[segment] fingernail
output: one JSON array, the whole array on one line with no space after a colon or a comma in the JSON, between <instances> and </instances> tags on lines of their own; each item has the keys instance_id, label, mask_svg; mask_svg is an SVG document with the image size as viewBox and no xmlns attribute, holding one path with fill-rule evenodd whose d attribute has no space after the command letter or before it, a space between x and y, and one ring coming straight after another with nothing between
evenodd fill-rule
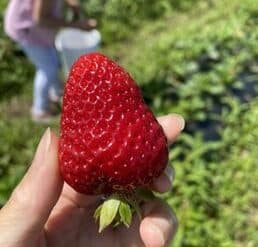
<instances>
[{"instance_id":1,"label":"fingernail","mask_svg":"<svg viewBox=\"0 0 258 247\"><path fill-rule=\"evenodd\" d=\"M172 168L168 165L165 170L164 172L170 181L172 183L174 176L174 172Z\"/></svg>"},{"instance_id":2,"label":"fingernail","mask_svg":"<svg viewBox=\"0 0 258 247\"><path fill-rule=\"evenodd\" d=\"M152 233L152 246L164 246L166 241L165 242L165 238L164 235L160 229L156 224L152 223L148 226L150 232Z\"/></svg>"},{"instance_id":3,"label":"fingernail","mask_svg":"<svg viewBox=\"0 0 258 247\"><path fill-rule=\"evenodd\" d=\"M51 142L51 132L49 126L44 133L38 145L36 153L33 164L39 164L42 162L36 162L38 161L42 161L44 158L49 149Z\"/></svg>"},{"instance_id":4,"label":"fingernail","mask_svg":"<svg viewBox=\"0 0 258 247\"><path fill-rule=\"evenodd\" d=\"M176 117L177 117L178 124L181 131L185 128L185 121L183 117L181 115L177 114L172 114Z\"/></svg>"},{"instance_id":5,"label":"fingernail","mask_svg":"<svg viewBox=\"0 0 258 247\"><path fill-rule=\"evenodd\" d=\"M185 127L185 121L183 117L182 116L178 119L180 119L180 123L181 129L182 131Z\"/></svg>"},{"instance_id":6,"label":"fingernail","mask_svg":"<svg viewBox=\"0 0 258 247\"><path fill-rule=\"evenodd\" d=\"M151 221L150 225L154 226L157 230L157 235L159 235L160 239L161 242L162 240L163 245L160 246L164 246L169 239L170 239L171 231L171 225L173 228L173 233L176 229L176 226L174 222L173 223L171 218L171 220L167 220L169 219L165 217L153 217L151 220Z\"/></svg>"}]
</instances>

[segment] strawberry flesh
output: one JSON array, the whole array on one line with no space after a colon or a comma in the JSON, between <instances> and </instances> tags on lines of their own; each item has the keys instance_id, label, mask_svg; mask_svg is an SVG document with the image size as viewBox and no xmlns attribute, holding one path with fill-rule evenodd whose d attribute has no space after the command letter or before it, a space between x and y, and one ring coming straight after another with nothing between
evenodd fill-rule
<instances>
[{"instance_id":1,"label":"strawberry flesh","mask_svg":"<svg viewBox=\"0 0 258 247\"><path fill-rule=\"evenodd\" d=\"M94 195L101 194L110 194L119 191L131 191L138 187L148 187L152 184L154 179L161 175L167 164L168 158L167 141L162 129L153 114L144 102L139 87L125 70L105 56L98 53L93 53L79 57L73 66L66 84L63 104L59 150L59 162L62 175L65 181L77 191L81 193Z\"/></svg>"}]
</instances>

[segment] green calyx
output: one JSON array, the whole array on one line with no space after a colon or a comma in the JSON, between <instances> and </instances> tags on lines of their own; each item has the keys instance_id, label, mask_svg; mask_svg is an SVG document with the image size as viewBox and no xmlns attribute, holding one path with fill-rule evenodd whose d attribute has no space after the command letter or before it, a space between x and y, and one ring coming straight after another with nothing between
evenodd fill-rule
<instances>
[{"instance_id":1,"label":"green calyx","mask_svg":"<svg viewBox=\"0 0 258 247\"><path fill-rule=\"evenodd\" d=\"M120 198L117 195L111 196L100 205L96 210L94 214L95 221L99 221L99 232L101 232L108 226L112 224L113 224L114 227L123 224L127 227L129 227L131 223L132 219L132 209L130 205L124 200Z\"/></svg>"},{"instance_id":2,"label":"green calyx","mask_svg":"<svg viewBox=\"0 0 258 247\"><path fill-rule=\"evenodd\" d=\"M152 192L140 189L135 192L137 193L131 194L124 194L124 193L112 195L105 200L95 211L94 216L96 222L100 221L99 222L99 233L101 233L107 226L112 225L115 227L122 224L129 228L132 221L132 217L134 212L135 212L141 220L141 211L139 205L142 200L149 200L155 198ZM148 195L146 198L146 193Z\"/></svg>"}]
</instances>

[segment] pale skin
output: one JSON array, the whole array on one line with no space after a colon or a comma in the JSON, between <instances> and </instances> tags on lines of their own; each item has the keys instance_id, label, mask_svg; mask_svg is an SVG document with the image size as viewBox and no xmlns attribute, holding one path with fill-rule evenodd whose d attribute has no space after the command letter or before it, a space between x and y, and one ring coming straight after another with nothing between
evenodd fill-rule
<instances>
[{"instance_id":1,"label":"pale skin","mask_svg":"<svg viewBox=\"0 0 258 247\"><path fill-rule=\"evenodd\" d=\"M81 17L79 20L68 22L63 18L62 17L58 18L54 16L53 16L52 12L53 8L52 5L58 0L35 0L33 8L33 17L36 22L39 26L41 26L54 29L58 29L64 27L68 27L77 28L85 30L91 30L97 27L97 21L94 19L88 19L82 18L80 5L78 0L65 0L65 2L69 8L71 8L75 14Z\"/></svg>"},{"instance_id":2,"label":"pale skin","mask_svg":"<svg viewBox=\"0 0 258 247\"><path fill-rule=\"evenodd\" d=\"M109 227L100 234L98 232L98 228L92 216L100 200L99 196L88 196L77 193L73 189L63 182L59 172L57 153L58 151L58 137L48 129L43 136L39 144L34 158L30 167L20 183L14 190L9 200L0 212L0 246L11 247L94 247L98 246L113 247L159 247L168 246L175 234L177 226L176 218L171 209L159 200L146 202L142 207L142 211L143 217L141 221L135 215L132 225L128 228L121 226L115 228ZM184 122L181 116L173 114L157 118L163 128L169 143L174 142L176 138L184 127ZM160 192L165 192L171 189L172 178L171 174L171 170L167 169L153 184L153 190Z\"/></svg>"}]
</instances>

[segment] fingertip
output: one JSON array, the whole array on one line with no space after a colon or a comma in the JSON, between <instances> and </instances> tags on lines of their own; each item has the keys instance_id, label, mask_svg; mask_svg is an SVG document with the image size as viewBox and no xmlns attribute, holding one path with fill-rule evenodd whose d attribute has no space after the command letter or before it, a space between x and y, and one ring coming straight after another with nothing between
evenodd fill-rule
<instances>
[{"instance_id":1,"label":"fingertip","mask_svg":"<svg viewBox=\"0 0 258 247\"><path fill-rule=\"evenodd\" d=\"M170 208L166 205L159 201L154 201L146 204L144 209L145 217L141 223L140 228L140 233L142 240L146 246L151 247L159 247L166 246L173 238L176 232L178 224L176 217Z\"/></svg>"},{"instance_id":2,"label":"fingertip","mask_svg":"<svg viewBox=\"0 0 258 247\"><path fill-rule=\"evenodd\" d=\"M175 128L176 128L180 131L182 131L185 127L185 121L182 115L174 113L170 113L172 114L167 115L167 121L168 123L171 122L169 123L173 122Z\"/></svg>"},{"instance_id":3,"label":"fingertip","mask_svg":"<svg viewBox=\"0 0 258 247\"><path fill-rule=\"evenodd\" d=\"M144 220L143 220L140 226L140 233L142 240L144 243L146 247L161 247L165 245L165 240L163 232L161 231L159 227L151 222L150 223L148 219Z\"/></svg>"},{"instance_id":4,"label":"fingertip","mask_svg":"<svg viewBox=\"0 0 258 247\"><path fill-rule=\"evenodd\" d=\"M163 193L167 192L171 190L174 176L174 169L170 166L168 165L160 177L157 178L154 182L152 187L156 192Z\"/></svg>"},{"instance_id":5,"label":"fingertip","mask_svg":"<svg viewBox=\"0 0 258 247\"><path fill-rule=\"evenodd\" d=\"M172 183L165 173L164 173L153 182L153 187L152 185L153 190L159 193L164 193L170 191L172 187Z\"/></svg>"},{"instance_id":6,"label":"fingertip","mask_svg":"<svg viewBox=\"0 0 258 247\"><path fill-rule=\"evenodd\" d=\"M170 144L175 141L176 138L185 127L185 121L183 117L181 115L172 113L174 114L171 114L159 117L157 119L160 124L161 125L168 140L168 144Z\"/></svg>"}]
</instances>

